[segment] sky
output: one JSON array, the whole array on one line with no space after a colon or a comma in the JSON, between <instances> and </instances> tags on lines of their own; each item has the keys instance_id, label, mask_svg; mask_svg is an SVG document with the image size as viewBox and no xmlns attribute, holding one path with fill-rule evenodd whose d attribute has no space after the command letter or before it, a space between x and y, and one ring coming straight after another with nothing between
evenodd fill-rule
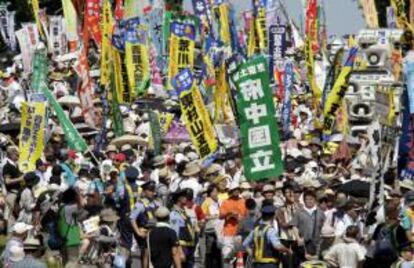
<instances>
[{"instance_id":1,"label":"sky","mask_svg":"<svg viewBox=\"0 0 414 268\"><path fill-rule=\"evenodd\" d=\"M324 0L326 7L325 7L327 19L328 35L336 35L341 36L345 34L358 33L359 30L365 27L365 25L361 10L358 9L357 0ZM300 19L300 15L302 11L301 4L302 0L281 0L284 2L289 14L299 26ZM250 8L250 4L251 0L230 0L239 12ZM187 9L191 10L191 0L185 0L185 5Z\"/></svg>"}]
</instances>

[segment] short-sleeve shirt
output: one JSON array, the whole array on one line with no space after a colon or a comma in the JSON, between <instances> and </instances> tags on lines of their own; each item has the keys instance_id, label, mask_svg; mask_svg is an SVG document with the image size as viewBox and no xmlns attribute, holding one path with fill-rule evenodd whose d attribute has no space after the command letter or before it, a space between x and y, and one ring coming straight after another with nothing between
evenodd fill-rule
<instances>
[{"instance_id":1,"label":"short-sleeve shirt","mask_svg":"<svg viewBox=\"0 0 414 268\"><path fill-rule=\"evenodd\" d=\"M9 176L12 178L16 178L20 176L21 174L21 173L18 167L12 163L11 164L8 160L3 167L3 178L7 177L5 176ZM20 188L20 184L7 185L6 183L6 188L8 191L13 190L19 190Z\"/></svg>"},{"instance_id":2,"label":"short-sleeve shirt","mask_svg":"<svg viewBox=\"0 0 414 268\"><path fill-rule=\"evenodd\" d=\"M158 226L152 230L149 235L149 242L151 257L151 261L154 267L155 268L168 268L172 267L173 263L172 248L179 245L178 238L176 232L172 229L166 226ZM153 246L158 245L160 246Z\"/></svg>"},{"instance_id":3,"label":"short-sleeve shirt","mask_svg":"<svg viewBox=\"0 0 414 268\"><path fill-rule=\"evenodd\" d=\"M245 204L245 200L241 198L240 198L236 200L235 199L231 199L225 200L222 204L220 208L220 214L222 215L226 215L231 212L235 213L239 215L239 219L245 218L247 214L247 210ZM225 220L223 231L224 236L235 236L237 233L238 226L239 222L236 218L230 218Z\"/></svg>"}]
</instances>

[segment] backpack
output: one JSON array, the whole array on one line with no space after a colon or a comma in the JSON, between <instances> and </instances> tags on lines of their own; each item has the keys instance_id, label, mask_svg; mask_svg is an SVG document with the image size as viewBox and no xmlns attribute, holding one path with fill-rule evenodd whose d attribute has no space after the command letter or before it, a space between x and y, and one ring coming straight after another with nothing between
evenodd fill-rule
<instances>
[{"instance_id":1,"label":"backpack","mask_svg":"<svg viewBox=\"0 0 414 268\"><path fill-rule=\"evenodd\" d=\"M397 228L392 228L382 227L380 231L379 232L374 248L374 258L379 258L383 259L384 257L388 259L394 259L398 258L398 253L397 249L398 247L396 239L396 232Z\"/></svg>"}]
</instances>

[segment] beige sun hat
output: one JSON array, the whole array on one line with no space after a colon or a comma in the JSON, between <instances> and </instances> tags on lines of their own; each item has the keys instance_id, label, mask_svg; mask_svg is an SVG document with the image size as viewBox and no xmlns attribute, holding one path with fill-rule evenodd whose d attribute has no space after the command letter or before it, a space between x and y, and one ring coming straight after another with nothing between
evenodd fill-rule
<instances>
[{"instance_id":1,"label":"beige sun hat","mask_svg":"<svg viewBox=\"0 0 414 268\"><path fill-rule=\"evenodd\" d=\"M211 164L209 168L208 167L205 173L206 176L207 174L207 176L221 171L222 170L222 166L218 164L215 163Z\"/></svg>"},{"instance_id":2,"label":"beige sun hat","mask_svg":"<svg viewBox=\"0 0 414 268\"><path fill-rule=\"evenodd\" d=\"M158 208L157 208L155 212L155 217L159 219L161 219L165 218L169 216L170 212L167 207L162 206Z\"/></svg>"},{"instance_id":3,"label":"beige sun hat","mask_svg":"<svg viewBox=\"0 0 414 268\"><path fill-rule=\"evenodd\" d=\"M198 163L196 161L192 161L194 162L187 163L185 167L185 169L183 173L183 176L190 177L188 176L193 176L199 173L200 172L200 168Z\"/></svg>"}]
</instances>

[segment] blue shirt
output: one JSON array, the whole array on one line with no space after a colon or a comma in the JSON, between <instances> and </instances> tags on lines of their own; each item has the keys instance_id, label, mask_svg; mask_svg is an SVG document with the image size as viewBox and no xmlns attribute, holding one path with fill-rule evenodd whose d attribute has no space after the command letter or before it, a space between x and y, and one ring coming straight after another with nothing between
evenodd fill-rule
<instances>
[{"instance_id":1,"label":"blue shirt","mask_svg":"<svg viewBox=\"0 0 414 268\"><path fill-rule=\"evenodd\" d=\"M142 200L138 200L135 205L134 209L131 212L129 217L131 221L134 220L136 220L141 213L145 213L146 209L144 205ZM146 200L149 202L148 207L150 209L154 212L156 208L160 206L159 205L155 200L151 201Z\"/></svg>"},{"instance_id":2,"label":"blue shirt","mask_svg":"<svg viewBox=\"0 0 414 268\"><path fill-rule=\"evenodd\" d=\"M276 231L272 226L270 226L266 233L266 237L268 241L272 244L273 248L277 248L282 246ZM243 247L244 249L248 248L253 244L254 240L254 230L250 232L250 233L247 237L243 242ZM269 225L269 224L262 221L260 221L260 224L265 224Z\"/></svg>"},{"instance_id":3,"label":"blue shirt","mask_svg":"<svg viewBox=\"0 0 414 268\"><path fill-rule=\"evenodd\" d=\"M182 228L186 226L186 224L185 220L182 216L177 210L173 210L170 214L170 224L171 228L175 231L178 237L179 237L179 233L181 227Z\"/></svg>"}]
</instances>

